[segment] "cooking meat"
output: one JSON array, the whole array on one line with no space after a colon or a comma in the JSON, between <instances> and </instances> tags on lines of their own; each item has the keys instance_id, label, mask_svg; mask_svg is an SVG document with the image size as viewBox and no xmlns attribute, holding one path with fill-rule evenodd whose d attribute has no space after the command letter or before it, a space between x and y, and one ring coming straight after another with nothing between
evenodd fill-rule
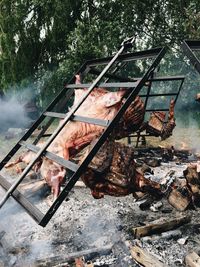
<instances>
[{"instance_id":1,"label":"cooking meat","mask_svg":"<svg viewBox=\"0 0 200 267\"><path fill-rule=\"evenodd\" d=\"M144 120L145 111L144 107L144 103L140 97L138 95L125 112L123 116L120 120L114 131L113 135L115 136L115 139L120 139L126 137L128 137L131 133L135 132L140 129L141 126Z\"/></svg>"},{"instance_id":2,"label":"cooking meat","mask_svg":"<svg viewBox=\"0 0 200 267\"><path fill-rule=\"evenodd\" d=\"M9 168L14 166L17 165L17 164L22 162L28 165L34 158L35 157L35 153L29 150L25 152L15 160L6 164L5 167L5 168ZM39 159L36 163L33 168L34 172L38 172L38 171L40 168L42 163L42 159ZM41 142L36 145L41 149L44 144L44 142ZM17 173L23 172L22 171L22 169L17 166L16 169Z\"/></svg>"},{"instance_id":3,"label":"cooking meat","mask_svg":"<svg viewBox=\"0 0 200 267\"><path fill-rule=\"evenodd\" d=\"M92 124L82 122L78 122L70 121L64 127L52 143L48 148L48 151L52 152L59 156L65 158L67 161L70 157L70 151L72 150L79 151L81 148L90 143L100 135L103 131L104 127ZM90 94L88 98L84 102L76 112L75 115L79 115L97 119L110 120L115 116L121 105L125 90L121 90L116 92L107 92L103 89L98 90L94 88L94 92ZM60 190L60 184L63 181L66 171L60 166L52 161L48 159L44 158L40 170L42 176L52 188L55 199L58 195ZM77 103L84 93L86 89L76 89L75 92L75 97L74 106ZM78 77L76 77L76 83L79 83Z\"/></svg>"},{"instance_id":4,"label":"cooking meat","mask_svg":"<svg viewBox=\"0 0 200 267\"><path fill-rule=\"evenodd\" d=\"M140 191L143 192L147 192L153 195L157 196L161 196L161 189L159 184L153 181L144 178L143 174L136 169L136 165L134 159L134 149L118 142L112 141L107 140L95 156L89 165L85 173L81 177L86 186L89 187L94 198L101 198L105 195L118 196L123 196ZM92 146L92 143L79 154L76 157L77 162L80 164L88 154Z\"/></svg>"},{"instance_id":5,"label":"cooking meat","mask_svg":"<svg viewBox=\"0 0 200 267\"><path fill-rule=\"evenodd\" d=\"M174 111L175 103L174 99L171 99L170 104L168 116L168 120L166 121L165 122L166 113L161 111L152 112L150 118L146 126L146 130L148 134L149 133L154 136L160 136L162 140L164 140L171 136L174 128L175 128L176 124L175 123Z\"/></svg>"}]
</instances>

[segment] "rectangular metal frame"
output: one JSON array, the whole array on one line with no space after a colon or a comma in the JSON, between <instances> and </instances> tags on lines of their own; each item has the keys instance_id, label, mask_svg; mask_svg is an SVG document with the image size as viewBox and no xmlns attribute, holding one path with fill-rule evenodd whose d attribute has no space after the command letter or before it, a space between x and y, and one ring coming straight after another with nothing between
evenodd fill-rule
<instances>
[{"instance_id":1,"label":"rectangular metal frame","mask_svg":"<svg viewBox=\"0 0 200 267\"><path fill-rule=\"evenodd\" d=\"M80 101L67 113L63 115L63 120L56 130L55 130L42 148L37 147L36 144L44 134L54 119L50 118L35 140L32 145L25 143L34 131L47 116L54 115L51 117L62 117L60 113L56 116L55 114L51 113L53 109L60 100L63 100L61 104L61 108L63 107L73 94L74 90L67 85L52 102L47 109L11 150L0 163L0 171L4 166L20 148L23 144L36 153L35 157L24 170L18 179L11 186L2 175L0 178L0 184L7 192L0 204L1 208L9 197L13 196L38 224L44 227L49 221L80 177L84 172L92 159L98 151L101 146L105 141L130 104L134 100L153 72L166 52L166 47L131 53L122 54L130 47L130 42L125 41L115 56L97 60L88 61L81 67L77 73L81 73L85 75L90 72L92 66L95 66L101 64L106 65L105 67L91 85L88 85L88 89ZM154 59L151 65L141 79L135 83L130 85L133 87L125 102L111 122L88 118L78 118L74 114L80 106L96 86L97 88L102 78L106 76L108 70L112 67L114 63L124 61L124 62L141 59L153 57ZM74 170L74 174L69 179L65 187L49 209L46 214L44 214L29 202L17 189L18 185L21 183L33 166L41 156L45 156L55 160L61 165L70 167ZM47 151L48 147L53 141L69 120L72 120L79 119L86 122L100 125L104 124L105 130L88 155L80 166L65 160ZM115 86L120 87L120 83L114 83ZM70 83L74 83L74 78L71 78Z\"/></svg>"},{"instance_id":2,"label":"rectangular metal frame","mask_svg":"<svg viewBox=\"0 0 200 267\"><path fill-rule=\"evenodd\" d=\"M184 40L181 46L183 50L183 51L185 54L190 60L190 61L197 71L200 73L200 61L196 55L195 55L194 51L196 50L200 50L200 41L198 40Z\"/></svg>"},{"instance_id":3,"label":"rectangular metal frame","mask_svg":"<svg viewBox=\"0 0 200 267\"><path fill-rule=\"evenodd\" d=\"M149 80L151 83L149 85L147 94L141 94L138 96L146 98L145 99L145 112L151 112L160 111L169 112L169 107L164 108L160 108L146 109L147 104L150 98L161 96L171 96L175 97L174 101L176 103L183 85L185 78L185 76L181 75L179 76L160 77L158 77L149 79ZM172 81L180 81L180 83L176 92L170 93L156 93L158 94L151 93L151 89L152 83L156 82L160 82L161 81L165 82ZM129 135L128 140L128 144L131 144L131 137L133 137L137 138L136 141L136 148L138 145L140 137L145 137L152 136L151 134L143 133L137 132L139 133Z\"/></svg>"}]
</instances>

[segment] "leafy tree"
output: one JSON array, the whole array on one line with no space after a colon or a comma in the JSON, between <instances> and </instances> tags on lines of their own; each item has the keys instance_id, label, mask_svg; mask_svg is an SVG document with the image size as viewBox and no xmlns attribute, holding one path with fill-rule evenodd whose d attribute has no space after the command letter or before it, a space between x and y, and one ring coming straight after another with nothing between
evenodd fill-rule
<instances>
[{"instance_id":1,"label":"leafy tree","mask_svg":"<svg viewBox=\"0 0 200 267\"><path fill-rule=\"evenodd\" d=\"M167 73L171 72L176 73L172 69L179 64L178 70L187 71L187 68L184 64L178 63L172 60L173 57L179 58L177 47L183 39L200 37L199 21L200 19L200 2L197 0L170 0L166 1L160 0L80 0L75 1L69 0L1 0L0 7L0 88L6 90L11 87L18 91L24 83L34 85L33 89L38 95L39 102L43 105L49 101L48 97L53 98L57 91L61 89L63 84L63 80L72 76L74 72L85 60L98 57L110 55L117 50L120 44L126 37L135 36L134 50L139 50L167 44L173 48L173 56L166 57L163 67L163 72Z\"/></svg>"}]
</instances>

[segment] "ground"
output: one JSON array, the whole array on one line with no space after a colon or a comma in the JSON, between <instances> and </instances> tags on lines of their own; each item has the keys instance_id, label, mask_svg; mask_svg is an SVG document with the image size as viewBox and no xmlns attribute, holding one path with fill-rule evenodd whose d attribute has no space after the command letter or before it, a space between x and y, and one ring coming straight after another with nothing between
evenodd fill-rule
<instances>
[{"instance_id":1,"label":"ground","mask_svg":"<svg viewBox=\"0 0 200 267\"><path fill-rule=\"evenodd\" d=\"M14 200L10 199L3 207L0 211L0 233L5 233L2 240L3 247L0 245L0 266L10 267L11 266L37 266L38 260L43 260L43 266L67 266L57 263L57 265L48 263L47 265L44 262L56 257L65 259L69 254L79 251L95 248L103 249L107 245L114 245L113 250L107 257L99 256L95 259L97 266L125 267L132 266L140 266L132 260L128 249L125 245L125 240L130 240L132 244L137 243L148 250L152 254L170 267L180 266L184 266L184 257L192 250L198 251L200 247L200 226L199 221L200 209L179 212L174 209L164 199L162 208L156 212L149 210L143 211L139 208L140 202L135 202L132 196L118 198L107 196L104 199L96 200L91 196L89 189L76 187L70 195L68 201L65 200L45 229L37 225L31 218ZM156 236L147 239L135 240L130 228L140 225L145 222L149 222L162 217L166 217L170 218L181 214L188 214L192 215L192 219L190 223L178 228L179 232L174 232L175 236L164 237ZM148 145L158 146L159 145L166 146L177 144L177 146L192 146L194 140L189 140L187 136L184 138L186 131L182 131L182 136L180 139L180 131L166 142L160 143L157 139L153 139ZM175 169L177 177L181 175L187 164L176 165L173 161L162 165L154 170L154 177L161 178L170 170ZM48 208L49 202L49 198L45 196L37 194L30 200L41 209L44 210ZM1 157L5 154L8 147L12 147L14 140L4 141L2 136L1 141ZM0 197L4 195L4 190L0 190ZM181 243L180 238L183 238Z\"/></svg>"}]
</instances>

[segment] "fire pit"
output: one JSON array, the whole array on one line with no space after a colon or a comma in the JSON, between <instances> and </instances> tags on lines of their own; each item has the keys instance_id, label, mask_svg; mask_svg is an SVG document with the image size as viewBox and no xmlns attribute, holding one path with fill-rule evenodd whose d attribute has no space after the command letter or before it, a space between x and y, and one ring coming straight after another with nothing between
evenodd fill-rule
<instances>
[{"instance_id":1,"label":"fire pit","mask_svg":"<svg viewBox=\"0 0 200 267\"><path fill-rule=\"evenodd\" d=\"M168 204L164 198L161 205L155 207L159 200L154 200L144 211L139 208L145 201L145 199L135 202L131 195L119 198L107 197L98 201L93 199L86 187L76 187L74 191L70 196L69 200L64 202L58 211L57 216L53 217L51 222L47 228L42 229L34 223L28 215L12 200L9 201L8 207L4 206L0 221L1 231L0 237L2 266L58 266L78 266L81 261L89 266L139 266L133 259L130 246L127 246L128 239L132 247L140 245L143 251L147 251L156 256L158 260L172 267L181 266L188 251L198 246L199 226L198 218L199 214L199 210L188 210L184 212L185 216L192 216L191 223L180 226L176 229L169 230L163 229L158 233L151 234L147 237L135 238L132 228L144 225L164 217L169 221L180 216L180 214ZM146 155L152 158L160 158L160 166L150 166L146 176L160 181L164 178L173 177L183 177L183 172L190 163L198 162L198 155L194 154L191 162L192 151L177 150L173 160L167 160L162 158L165 148L154 147L142 149L138 148L135 152L136 161L140 166L144 165ZM45 190L40 188L32 196L32 202L39 208L48 207L49 203L44 194L40 195L38 191ZM32 193L32 188L24 187L24 195ZM169 173L169 169L174 172ZM154 211L151 207L155 206Z\"/></svg>"},{"instance_id":2,"label":"fire pit","mask_svg":"<svg viewBox=\"0 0 200 267\"><path fill-rule=\"evenodd\" d=\"M1 162L1 172L0 183L7 192L1 203L0 262L1 266L72 266L78 267L91 266L103 266L120 267L144 265L161 266L182 266L184 261L188 263L199 260L198 251L188 254L189 251L199 244L199 233L198 212L200 189L198 163L199 165L199 154L190 150L177 149L175 141L163 147L154 146L142 147L134 149L108 138L117 122L124 124L120 120L137 97L142 87L147 87L146 99L158 95L151 95L149 86L153 80L153 71L165 53L165 49L158 49L137 53L122 54L123 50L130 47L132 39L124 42L116 57L87 62L81 71L82 75L91 74L99 75L93 84L69 84L65 87L69 89L69 96L73 95L73 88L89 88L83 99L66 114L54 109L66 93L66 88L48 109L14 147ZM81 122L106 127L99 139L77 163L75 158L71 161L67 160L48 150L48 146L65 126L68 121ZM103 120L99 118L84 117L74 113L90 93L94 96L96 87L101 86L115 88L121 86L130 90L124 100L120 102L121 106L113 120ZM35 179L29 172L36 162L44 164L44 159L55 162L63 167L70 169L69 174L73 173L63 186L61 192L52 204L49 195L49 189L42 179ZM114 64L114 70L128 62L141 56L142 58L153 57L156 58L141 78L123 78L118 72L105 72ZM4 166L22 145L29 150L28 155L37 154L14 183L11 185L16 175L5 171ZM25 142L46 116L64 119L64 123L57 128L43 147L35 146L45 133L52 122L52 118L34 140L32 144ZM166 109L153 110L150 126L152 131L154 125L153 121L158 122L157 135L162 136L164 129L164 112L169 111L168 118L173 120L174 129L174 99ZM91 177L84 177L84 181L99 200L93 199L85 185L79 183L73 188L81 175L86 175L89 169ZM111 108L116 102L116 96L125 95L123 90L111 92L109 100L106 105ZM130 188L131 180L128 175L123 177L122 169L128 170L132 165L135 187ZM51 218L51 222L44 230L34 223L24 211L24 208L41 226L46 226ZM123 150L127 161L134 157L135 162L131 161L129 165L121 166ZM120 192L115 189L120 185L113 181L113 177L121 177L125 180L120 186ZM68 150L69 155L78 155L80 147L78 145ZM105 162L97 153L102 153L101 148L106 156ZM16 160L21 164L25 163L24 156ZM107 94L104 89L100 88L99 93L103 95ZM110 193L118 194L119 198L113 198ZM175 77L183 83L184 77ZM106 79L113 79L118 81L111 83ZM105 64L109 65L102 70L100 66ZM86 178L94 177L92 183ZM106 153L111 146L112 153ZM178 97L182 83L178 92L174 93ZM142 146L147 144L144 138ZM105 73L103 82L99 83ZM102 146L105 141L109 145ZM11 195L19 204L12 200ZM116 164L115 157L120 162ZM146 102L144 106L148 112ZM56 217L52 215L57 211ZM140 105L141 111L144 105ZM151 133L147 132L150 138Z\"/></svg>"}]
</instances>

